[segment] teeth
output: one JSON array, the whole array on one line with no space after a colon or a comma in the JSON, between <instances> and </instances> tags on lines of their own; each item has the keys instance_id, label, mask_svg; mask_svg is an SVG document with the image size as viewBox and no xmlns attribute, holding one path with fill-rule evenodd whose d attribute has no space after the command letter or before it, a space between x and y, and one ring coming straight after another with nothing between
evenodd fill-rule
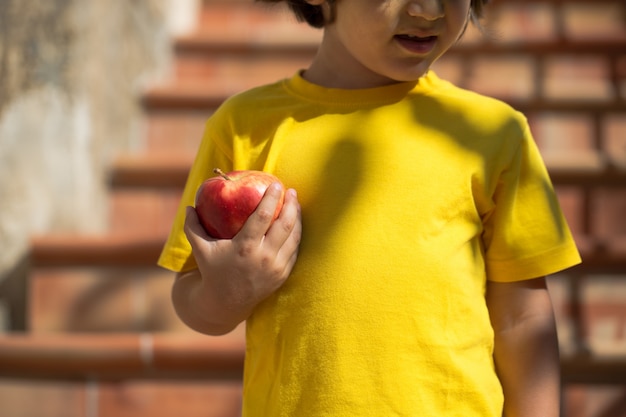
<instances>
[{"instance_id":1,"label":"teeth","mask_svg":"<svg viewBox=\"0 0 626 417\"><path fill-rule=\"evenodd\" d=\"M423 37L414 35L406 34L404 35L399 35L402 37L407 39L416 40L427 40L432 38L432 36L427 36Z\"/></svg>"}]
</instances>

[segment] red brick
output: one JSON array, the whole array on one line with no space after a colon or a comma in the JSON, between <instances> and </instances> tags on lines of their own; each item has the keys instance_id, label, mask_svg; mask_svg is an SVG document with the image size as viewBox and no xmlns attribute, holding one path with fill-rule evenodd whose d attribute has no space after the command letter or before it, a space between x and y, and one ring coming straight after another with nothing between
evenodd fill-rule
<instances>
[{"instance_id":1,"label":"red brick","mask_svg":"<svg viewBox=\"0 0 626 417\"><path fill-rule=\"evenodd\" d=\"M594 191L593 219L594 221L594 228L598 236L609 241L617 238L626 236L626 189L617 190L607 189Z\"/></svg>"},{"instance_id":2,"label":"red brick","mask_svg":"<svg viewBox=\"0 0 626 417\"><path fill-rule=\"evenodd\" d=\"M553 4L543 4L539 2L533 2L526 4L522 2L516 2L511 4L504 4L493 15L488 22L493 21L493 24L488 26L491 31L498 41L509 43L513 43L535 41L548 41L557 38L557 28L555 24L556 11Z\"/></svg>"},{"instance_id":3,"label":"red brick","mask_svg":"<svg viewBox=\"0 0 626 417\"><path fill-rule=\"evenodd\" d=\"M193 382L156 382L127 381L118 383L100 383L97 401L98 417L135 417L139 416L162 417L184 416L189 417L235 417L241 414L241 383L237 381Z\"/></svg>"},{"instance_id":4,"label":"red brick","mask_svg":"<svg viewBox=\"0 0 626 417\"><path fill-rule=\"evenodd\" d=\"M83 417L88 416L86 408L86 390L84 384L80 382L38 381L0 379L0 411L2 416L11 417Z\"/></svg>"},{"instance_id":5,"label":"red brick","mask_svg":"<svg viewBox=\"0 0 626 417\"><path fill-rule=\"evenodd\" d=\"M589 116L575 114L571 115L554 113L545 113L532 117L531 122L532 130L538 145L545 158L549 159L555 154L563 155L590 152L594 150L594 142L593 121Z\"/></svg>"},{"instance_id":6,"label":"red brick","mask_svg":"<svg viewBox=\"0 0 626 417\"><path fill-rule=\"evenodd\" d=\"M321 31L313 29L302 23L297 22L295 18L279 4L272 8L267 5L230 1L228 2L218 2L206 5L202 10L198 32L204 36L209 36L219 39L228 39L236 41L245 41L257 43L270 42L296 43L305 42L311 43L320 40Z\"/></svg>"},{"instance_id":7,"label":"red brick","mask_svg":"<svg viewBox=\"0 0 626 417\"><path fill-rule=\"evenodd\" d=\"M528 99L533 97L535 81L533 71L534 61L531 57L525 56L512 55L505 57L486 57L476 60L473 64L470 70L470 77L467 87L481 93L501 98Z\"/></svg>"},{"instance_id":8,"label":"red brick","mask_svg":"<svg viewBox=\"0 0 626 417\"><path fill-rule=\"evenodd\" d=\"M193 154L197 151L206 121L211 114L204 111L191 111L181 112L174 111L170 112L153 112L146 116L145 124L146 126L144 152L169 152L184 153L188 152Z\"/></svg>"},{"instance_id":9,"label":"red brick","mask_svg":"<svg viewBox=\"0 0 626 417\"><path fill-rule=\"evenodd\" d=\"M563 9L563 13L565 25L565 30L568 37L573 40L581 40L586 41L592 39L599 39L612 40L617 39L626 40L626 26L624 23L624 17L626 14L626 6L623 1L616 1L612 3L604 3L597 5L590 3L564 2Z\"/></svg>"},{"instance_id":10,"label":"red brick","mask_svg":"<svg viewBox=\"0 0 626 417\"><path fill-rule=\"evenodd\" d=\"M605 131L604 147L609 157L614 164L626 170L626 114L612 114L606 118L604 127Z\"/></svg>"},{"instance_id":11,"label":"red brick","mask_svg":"<svg viewBox=\"0 0 626 417\"><path fill-rule=\"evenodd\" d=\"M244 54L233 51L213 52L210 60L205 57L207 53L202 51L193 53L180 53L177 60L176 75L179 83L205 83L215 79L220 83L224 82L232 85L234 89L238 90L272 82L283 78L292 76L296 71L307 67L314 55L314 49L305 53L280 54L253 49Z\"/></svg>"},{"instance_id":12,"label":"red brick","mask_svg":"<svg viewBox=\"0 0 626 417\"><path fill-rule=\"evenodd\" d=\"M185 329L175 314L170 299L170 292L173 276L171 272L155 269L145 271L116 269L96 271L85 268L37 270L30 279L30 308L29 312L30 330L34 332L50 332L157 331L180 330Z\"/></svg>"},{"instance_id":13,"label":"red brick","mask_svg":"<svg viewBox=\"0 0 626 417\"><path fill-rule=\"evenodd\" d=\"M545 92L547 97L553 99L577 99L596 100L600 101L613 99L615 95L610 82L609 63L606 58L594 56L554 56L546 59L546 67Z\"/></svg>"},{"instance_id":14,"label":"red brick","mask_svg":"<svg viewBox=\"0 0 626 417\"><path fill-rule=\"evenodd\" d=\"M586 237L586 233L584 226L583 197L584 199L583 193L578 189L574 187L556 187L557 194L561 208L572 232L577 241L581 242Z\"/></svg>"},{"instance_id":15,"label":"red brick","mask_svg":"<svg viewBox=\"0 0 626 417\"><path fill-rule=\"evenodd\" d=\"M181 190L175 189L156 190L152 189L135 189L130 188L116 190L110 194L110 223L109 228L111 233L127 233L144 236L162 236L164 240L171 228L181 196Z\"/></svg>"}]
</instances>

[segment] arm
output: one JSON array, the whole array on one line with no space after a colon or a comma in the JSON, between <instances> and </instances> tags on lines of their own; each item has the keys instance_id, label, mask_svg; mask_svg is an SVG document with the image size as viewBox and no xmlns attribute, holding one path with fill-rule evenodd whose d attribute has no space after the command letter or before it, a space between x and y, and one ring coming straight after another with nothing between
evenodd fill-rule
<instances>
[{"instance_id":1,"label":"arm","mask_svg":"<svg viewBox=\"0 0 626 417\"><path fill-rule=\"evenodd\" d=\"M240 232L231 240L217 240L208 236L200 224L194 209L188 207L185 225L185 233L191 245L199 269L178 274L172 290L172 300L178 316L191 328L202 333L216 335L228 333L249 316L256 305L278 289L288 277L296 261L301 231L300 209L295 192L289 189L285 196L285 203L278 219L271 225L271 220L280 195L280 188L274 185L269 188L256 211L250 217Z\"/></svg>"},{"instance_id":2,"label":"arm","mask_svg":"<svg viewBox=\"0 0 626 417\"><path fill-rule=\"evenodd\" d=\"M504 417L558 417L560 409L560 371L557 335L552 306L544 278L508 283L489 282L487 288L487 304L495 334L494 358L497 372L504 390Z\"/></svg>"}]
</instances>

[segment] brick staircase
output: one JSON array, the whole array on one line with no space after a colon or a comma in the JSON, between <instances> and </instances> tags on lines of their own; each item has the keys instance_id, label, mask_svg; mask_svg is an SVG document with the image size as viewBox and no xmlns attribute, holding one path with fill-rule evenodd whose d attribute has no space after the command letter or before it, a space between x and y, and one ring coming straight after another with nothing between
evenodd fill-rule
<instances>
[{"instance_id":1,"label":"brick staircase","mask_svg":"<svg viewBox=\"0 0 626 417\"><path fill-rule=\"evenodd\" d=\"M146 141L141 153L121 155L110 168L110 231L104 236L35 236L28 259L17 268L11 289L15 301L12 333L0 335L0 414L11 417L86 416L238 416L244 343L242 328L225 337L202 337L185 328L176 318L168 298L172 275L155 267L155 262L169 228L207 117L227 96L247 88L293 74L312 58L320 33L294 22L285 10L255 5L251 0L204 0L197 32L174 41L177 63L175 75L169 84L156 86L141 96L145 109ZM557 308L562 345L567 417L624 416L626 371L626 222L623 213L626 208L626 7L621 0L499 0L493 6L494 40L481 40L474 30L436 66L439 74L455 83L505 99L527 114L547 162L564 209L583 252L585 264L549 280ZM611 395L597 402L588 387L612 386Z\"/></svg>"}]
</instances>

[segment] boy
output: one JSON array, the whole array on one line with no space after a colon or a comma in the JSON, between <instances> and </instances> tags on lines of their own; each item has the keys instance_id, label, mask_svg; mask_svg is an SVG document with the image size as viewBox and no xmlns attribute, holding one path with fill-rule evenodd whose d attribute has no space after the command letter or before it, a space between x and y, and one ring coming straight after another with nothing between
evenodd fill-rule
<instances>
[{"instance_id":1,"label":"boy","mask_svg":"<svg viewBox=\"0 0 626 417\"><path fill-rule=\"evenodd\" d=\"M299 17L325 31L317 55L307 69L288 79L232 97L210 119L187 184L175 226L159 261L162 266L178 272L172 298L180 318L193 328L206 334L225 334L246 320L246 351L243 416L370 416L556 417L559 413L559 365L553 313L543 276L579 263L579 257L524 117L503 103L458 88L440 79L428 68L459 39L470 19L479 17L485 0L301 0L288 2ZM280 217L270 226L280 189L274 184L239 234L231 240L216 240L205 234L192 207L195 190L214 168L266 170L278 176L289 187Z\"/></svg>"}]
</instances>

